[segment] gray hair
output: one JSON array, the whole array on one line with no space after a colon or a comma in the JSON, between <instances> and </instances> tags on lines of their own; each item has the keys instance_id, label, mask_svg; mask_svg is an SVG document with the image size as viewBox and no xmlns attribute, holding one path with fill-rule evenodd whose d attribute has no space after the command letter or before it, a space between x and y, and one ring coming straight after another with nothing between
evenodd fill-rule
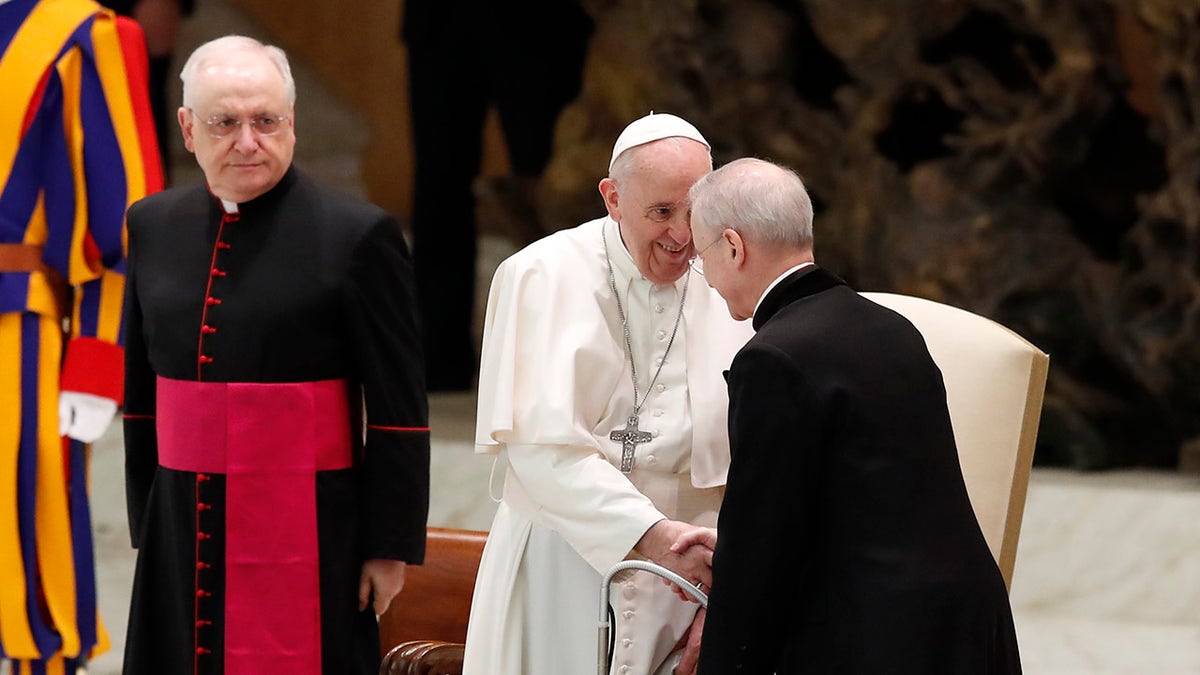
<instances>
[{"instance_id":1,"label":"gray hair","mask_svg":"<svg viewBox=\"0 0 1200 675\"><path fill-rule=\"evenodd\" d=\"M653 146L660 148L665 144L680 147L693 143L703 145L691 138L680 136L672 136L629 148L620 154L613 162L609 172L609 177L619 185L630 179L635 172L641 168L641 158L645 155L647 150ZM711 149L708 156L711 165Z\"/></svg>"},{"instance_id":2,"label":"gray hair","mask_svg":"<svg viewBox=\"0 0 1200 675\"><path fill-rule=\"evenodd\" d=\"M182 98L184 107L191 108L193 84L196 76L205 62L225 53L244 51L264 53L275 66L283 79L289 107L294 106L296 95L295 83L286 54L280 47L266 45L254 38L238 35L228 35L210 41L195 49L185 63L180 73L183 91Z\"/></svg>"},{"instance_id":3,"label":"gray hair","mask_svg":"<svg viewBox=\"0 0 1200 675\"><path fill-rule=\"evenodd\" d=\"M800 177L789 168L756 158L740 158L701 178L689 190L692 212L691 221L694 230L698 228L706 232L730 228L749 241L799 250L810 249L813 244L813 210L811 200Z\"/></svg>"}]
</instances>

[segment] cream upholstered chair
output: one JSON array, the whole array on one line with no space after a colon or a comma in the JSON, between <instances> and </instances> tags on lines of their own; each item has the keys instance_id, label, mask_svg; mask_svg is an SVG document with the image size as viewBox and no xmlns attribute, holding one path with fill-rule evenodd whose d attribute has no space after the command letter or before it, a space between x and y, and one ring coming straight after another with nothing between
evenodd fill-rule
<instances>
[{"instance_id":1,"label":"cream upholstered chair","mask_svg":"<svg viewBox=\"0 0 1200 675\"><path fill-rule=\"evenodd\" d=\"M933 358L943 374L950 413L964 478L977 519L1007 584L1010 588L1048 368L1048 355L1012 331L991 320L959 308L916 297L886 293L865 292L861 295L906 317L922 334Z\"/></svg>"}]
</instances>

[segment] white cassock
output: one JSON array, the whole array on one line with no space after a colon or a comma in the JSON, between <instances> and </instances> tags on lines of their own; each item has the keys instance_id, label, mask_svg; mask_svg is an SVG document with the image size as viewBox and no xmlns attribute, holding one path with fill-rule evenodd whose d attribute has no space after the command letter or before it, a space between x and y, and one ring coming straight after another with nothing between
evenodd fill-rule
<instances>
[{"instance_id":1,"label":"white cassock","mask_svg":"<svg viewBox=\"0 0 1200 675\"><path fill-rule=\"evenodd\" d=\"M626 557L649 527L664 517L714 527L728 467L727 390L722 373L752 333L749 322L734 322L721 298L692 270L673 285L658 286L643 278L620 239L617 223L604 217L541 239L504 261L495 273L488 300L481 362L476 452L499 453L494 479L503 479L503 495L484 551L473 600L466 646L464 675L571 675L596 672L600 582L604 573ZM698 606L678 599L655 575L637 572L613 584L612 601L615 606L613 673L647 674L673 666L672 648L689 626ZM633 409L633 389L623 330L609 281L601 229L605 228L616 283L628 320L641 401L670 340L686 278L691 276L681 322L660 374L640 412L640 429L652 432L652 441L637 446L633 473L620 472L622 446L608 437L613 430L623 429Z\"/></svg>"}]
</instances>

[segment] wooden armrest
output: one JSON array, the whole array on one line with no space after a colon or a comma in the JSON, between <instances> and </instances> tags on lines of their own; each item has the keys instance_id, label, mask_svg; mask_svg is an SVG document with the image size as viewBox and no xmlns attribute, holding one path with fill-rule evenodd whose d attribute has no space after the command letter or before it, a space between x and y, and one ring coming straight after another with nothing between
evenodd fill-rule
<instances>
[{"instance_id":1,"label":"wooden armrest","mask_svg":"<svg viewBox=\"0 0 1200 675\"><path fill-rule=\"evenodd\" d=\"M464 649L464 644L430 640L418 640L399 644L384 657L379 675L462 675L462 668Z\"/></svg>"}]
</instances>

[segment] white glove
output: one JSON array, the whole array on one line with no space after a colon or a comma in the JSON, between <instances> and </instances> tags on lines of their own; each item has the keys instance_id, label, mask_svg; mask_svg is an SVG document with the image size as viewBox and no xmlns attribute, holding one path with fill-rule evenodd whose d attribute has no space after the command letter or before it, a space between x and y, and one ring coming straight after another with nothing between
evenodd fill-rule
<instances>
[{"instance_id":1,"label":"white glove","mask_svg":"<svg viewBox=\"0 0 1200 675\"><path fill-rule=\"evenodd\" d=\"M117 412L117 402L108 398L74 391L61 391L59 405L60 424L59 428L60 434L85 443L92 443L103 435Z\"/></svg>"}]
</instances>

